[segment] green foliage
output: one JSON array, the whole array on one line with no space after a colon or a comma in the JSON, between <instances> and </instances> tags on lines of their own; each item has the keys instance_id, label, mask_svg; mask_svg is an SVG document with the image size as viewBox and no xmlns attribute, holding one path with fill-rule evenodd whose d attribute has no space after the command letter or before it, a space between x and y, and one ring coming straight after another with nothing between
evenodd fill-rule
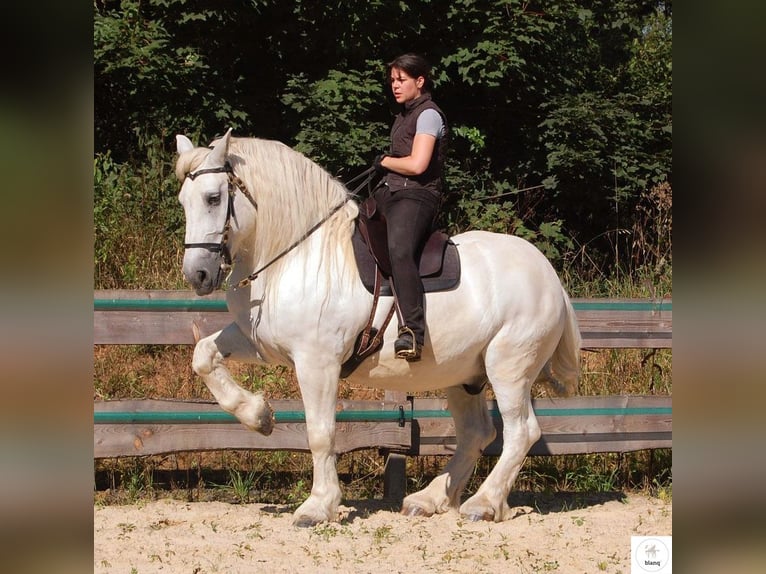
<instances>
[{"instance_id":1,"label":"green foliage","mask_svg":"<svg viewBox=\"0 0 766 574\"><path fill-rule=\"evenodd\" d=\"M246 474L237 470L229 469L229 482L227 487L230 488L233 494L239 503L245 504L250 502L250 493L255 484L256 476L255 472L251 471Z\"/></svg>"},{"instance_id":2,"label":"green foliage","mask_svg":"<svg viewBox=\"0 0 766 574\"><path fill-rule=\"evenodd\" d=\"M123 240L128 231L113 228L134 219L136 197L152 198L153 190L167 190L164 171L144 172L148 153L158 154L149 165L170 164L176 132L205 143L231 126L237 134L274 138L292 145L344 180L355 174L388 146L388 130L397 107L387 95L384 63L404 51L422 52L434 65L436 100L448 116L452 134L442 226L454 232L474 228L502 230L529 238L551 257L564 262L585 261L591 276L609 276L649 265L636 245L648 245L646 258L658 263L657 249L645 242L658 234L640 231L646 215L639 208L652 188L672 181L672 2L659 0L558 0L544 3L521 0L479 0L343 3L264 0L100 0L94 3L94 56L96 181L97 277L109 277L105 284L136 285L152 248ZM176 215L151 213L152 233L142 233L148 242L155 230L171 245L181 209L164 195L154 206L154 212L168 210ZM111 248L134 249L108 264Z\"/></svg>"},{"instance_id":3,"label":"green foliage","mask_svg":"<svg viewBox=\"0 0 766 574\"><path fill-rule=\"evenodd\" d=\"M571 249L572 243L562 231L562 221L544 222L536 230L529 227L518 217L516 208L512 202L506 201L494 203L479 199L464 199L461 203L461 208L467 220L467 228L478 229L500 233L512 234L526 239L534 244L555 264L561 260L565 251Z\"/></svg>"},{"instance_id":4,"label":"green foliage","mask_svg":"<svg viewBox=\"0 0 766 574\"><path fill-rule=\"evenodd\" d=\"M96 288L130 288L167 287L168 269L178 272L184 225L183 214L177 200L177 183L168 166L154 147L148 147L147 162L138 168L115 162L109 153L97 155L94 161L94 267Z\"/></svg>"},{"instance_id":5,"label":"green foliage","mask_svg":"<svg viewBox=\"0 0 766 574\"><path fill-rule=\"evenodd\" d=\"M381 122L364 122L362 118L369 116L371 110L380 103L381 98L379 81L375 79L376 66L375 62L367 62L367 70L343 72L331 69L324 78L311 82L302 74L288 80L282 102L302 117L301 127L295 137L296 149L310 157L332 172L337 173L348 168L369 165L375 156L387 148L387 126Z\"/></svg>"},{"instance_id":6,"label":"green foliage","mask_svg":"<svg viewBox=\"0 0 766 574\"><path fill-rule=\"evenodd\" d=\"M128 501L135 502L144 497L152 493L154 485L153 478L153 468L151 463L145 465L141 459L133 459L128 464L121 472L121 482L125 489ZM126 531L132 530L132 525L126 525L124 529Z\"/></svg>"},{"instance_id":7,"label":"green foliage","mask_svg":"<svg viewBox=\"0 0 766 574\"><path fill-rule=\"evenodd\" d=\"M533 243L555 264L561 260L564 253L572 248L572 241L566 236L560 220L542 222L536 230L530 215L527 221L520 214L524 202L523 193L511 183L509 169L498 175L486 159L486 137L477 127L457 126L452 131L452 148L459 150L459 154L453 154L447 168L446 181L448 190L446 207L441 220L442 226L454 233L470 229L475 229L517 235Z\"/></svg>"},{"instance_id":8,"label":"green foliage","mask_svg":"<svg viewBox=\"0 0 766 574\"><path fill-rule=\"evenodd\" d=\"M479 86L487 88L498 88L506 91L506 102L510 102L519 90L534 88L539 85L534 82L526 82L526 88L519 80L531 79L530 72L534 73L533 57L536 52L544 48L554 27L553 21L544 13L530 7L530 3L522 0L503 0L491 2L475 2L471 0L451 2L446 15L459 37L466 39L458 45L455 50L444 58L442 64L456 74L459 80L471 86Z\"/></svg>"},{"instance_id":9,"label":"green foliage","mask_svg":"<svg viewBox=\"0 0 766 574\"><path fill-rule=\"evenodd\" d=\"M236 18L235 7L228 3L200 3L187 0L106 0L95 4L94 25L94 68L96 107L98 111L95 116L96 150L101 153L111 152L119 161L128 158L135 160L134 151L142 143L141 138L167 138L177 131L195 135L214 120L218 130L223 125L241 129L248 114L236 104L239 84L230 84L224 74L233 71L238 58L224 60L231 55L226 26Z\"/></svg>"},{"instance_id":10,"label":"green foliage","mask_svg":"<svg viewBox=\"0 0 766 574\"><path fill-rule=\"evenodd\" d=\"M629 233L603 233L611 228L617 232L629 228L639 199L651 188L672 178L672 102L671 61L672 29L669 3L643 3L632 6L626 3L610 5L611 14L593 11L580 20L582 32L588 37L605 38L603 42L586 41L585 47L591 58L583 68L589 75L581 79L576 90L561 91L540 103L543 117L539 125L539 141L544 151L545 163L534 170L555 198L556 210L568 222L577 222L579 240L589 243L593 252L611 256L618 252L617 243L623 241L622 252L628 252Z\"/></svg>"},{"instance_id":11,"label":"green foliage","mask_svg":"<svg viewBox=\"0 0 766 574\"><path fill-rule=\"evenodd\" d=\"M591 92L554 99L542 107L549 113L541 125L544 133L544 145L547 157L546 172L557 175L545 181L548 186L564 196L568 193L576 194L575 201L568 201L581 214L585 209L592 213L597 205L605 212L610 204L634 203L644 190L667 179L669 168L669 157L659 157L645 152L653 134L646 131L646 125L641 117L642 107L647 104L636 100L634 96L622 94L613 99L606 99ZM600 181L600 186L592 184Z\"/></svg>"}]
</instances>

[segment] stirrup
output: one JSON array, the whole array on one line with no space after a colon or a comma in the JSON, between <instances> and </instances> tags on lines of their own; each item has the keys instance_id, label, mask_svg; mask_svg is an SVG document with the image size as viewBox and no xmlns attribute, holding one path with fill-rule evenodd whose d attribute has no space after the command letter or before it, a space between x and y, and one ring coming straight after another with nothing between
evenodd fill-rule
<instances>
[{"instance_id":1,"label":"stirrup","mask_svg":"<svg viewBox=\"0 0 766 574\"><path fill-rule=\"evenodd\" d=\"M416 340L414 332L409 328L403 325L398 332L398 337L394 344L395 356L400 359L404 359L408 361L416 361L420 359L421 355L421 350Z\"/></svg>"}]
</instances>

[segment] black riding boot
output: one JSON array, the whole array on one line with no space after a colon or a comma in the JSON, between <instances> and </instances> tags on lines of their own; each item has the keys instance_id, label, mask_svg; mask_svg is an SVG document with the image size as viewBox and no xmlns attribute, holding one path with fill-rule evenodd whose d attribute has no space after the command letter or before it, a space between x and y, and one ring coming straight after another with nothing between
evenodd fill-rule
<instances>
[{"instance_id":1,"label":"black riding boot","mask_svg":"<svg viewBox=\"0 0 766 574\"><path fill-rule=\"evenodd\" d=\"M409 328L405 326L399 328L398 337L394 344L395 354L396 358L405 359L410 362L420 360L422 345L417 342L414 332Z\"/></svg>"}]
</instances>

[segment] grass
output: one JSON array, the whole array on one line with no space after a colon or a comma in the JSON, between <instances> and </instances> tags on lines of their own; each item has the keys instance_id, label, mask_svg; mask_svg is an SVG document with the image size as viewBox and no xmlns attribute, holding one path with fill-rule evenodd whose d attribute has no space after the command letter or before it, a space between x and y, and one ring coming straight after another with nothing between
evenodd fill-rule
<instances>
[{"instance_id":1,"label":"grass","mask_svg":"<svg viewBox=\"0 0 766 574\"><path fill-rule=\"evenodd\" d=\"M237 502L244 504L250 502L250 494L256 482L256 474L253 470L245 474L237 470L229 469L229 480L228 484L221 487L222 488L230 490Z\"/></svg>"}]
</instances>

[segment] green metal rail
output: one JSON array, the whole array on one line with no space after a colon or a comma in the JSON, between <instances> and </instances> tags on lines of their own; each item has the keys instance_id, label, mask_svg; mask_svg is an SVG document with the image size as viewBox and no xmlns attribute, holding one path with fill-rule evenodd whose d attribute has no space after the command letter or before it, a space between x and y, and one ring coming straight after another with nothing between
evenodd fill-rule
<instances>
[{"instance_id":1,"label":"green metal rail","mask_svg":"<svg viewBox=\"0 0 766 574\"><path fill-rule=\"evenodd\" d=\"M192 311L223 312L228 311L226 300L214 299L199 299L195 300L171 299L104 299L94 298L94 311L151 311L155 312L176 311Z\"/></svg>"},{"instance_id":2,"label":"green metal rail","mask_svg":"<svg viewBox=\"0 0 766 574\"><path fill-rule=\"evenodd\" d=\"M142 423L162 424L185 423L235 423L239 422L234 416L223 411L150 411L144 412L103 411L94 413L94 424L135 424ZM410 421L418 419L451 417L450 410L410 410L402 409L398 411L366 411L356 410L340 411L336 413L336 422L346 422ZM672 415L672 407L629 407L623 408L615 407L599 408L538 409L534 411L538 417L575 416L624 416L647 415ZM277 423L298 423L305 422L305 413L301 411L276 411L274 416ZM493 408L489 413L494 417L500 417L499 412Z\"/></svg>"},{"instance_id":3,"label":"green metal rail","mask_svg":"<svg viewBox=\"0 0 766 574\"><path fill-rule=\"evenodd\" d=\"M94 298L94 311L107 311L163 312L172 311L222 312L229 310L224 299L132 299ZM237 423L237 418L223 411L114 412L102 411L94 413L94 423L99 424L121 424L144 423L162 424L183 423ZM414 419L451 417L449 410L423 410L401 409L397 411L338 411L335 419L340 422L410 421ZM535 411L537 416L545 417L568 416L592 416L671 415L673 410L669 407L653 407L540 409ZM572 306L579 311L672 311L672 301L575 301ZM278 423L305 422L305 413L301 411L276 411L275 418ZM492 416L499 417L498 410L489 410Z\"/></svg>"}]
</instances>

